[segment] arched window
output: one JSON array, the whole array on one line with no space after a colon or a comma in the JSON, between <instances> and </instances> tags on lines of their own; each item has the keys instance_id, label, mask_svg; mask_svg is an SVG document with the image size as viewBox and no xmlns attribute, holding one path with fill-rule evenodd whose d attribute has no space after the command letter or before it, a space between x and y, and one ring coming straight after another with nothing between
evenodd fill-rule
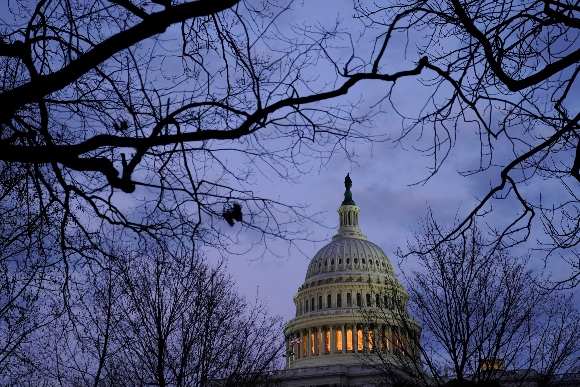
<instances>
[{"instance_id":1,"label":"arched window","mask_svg":"<svg viewBox=\"0 0 580 387\"><path fill-rule=\"evenodd\" d=\"M331 302L331 296L329 293L327 296L327 308L331 308L332 307Z\"/></svg>"},{"instance_id":2,"label":"arched window","mask_svg":"<svg viewBox=\"0 0 580 387\"><path fill-rule=\"evenodd\" d=\"M338 263L340 265L342 265L342 258L339 258Z\"/></svg>"},{"instance_id":3,"label":"arched window","mask_svg":"<svg viewBox=\"0 0 580 387\"><path fill-rule=\"evenodd\" d=\"M341 307L342 306L341 303L341 294L337 294L337 301L336 305L337 307Z\"/></svg>"},{"instance_id":4,"label":"arched window","mask_svg":"<svg viewBox=\"0 0 580 387\"><path fill-rule=\"evenodd\" d=\"M328 261L326 259L324 262L324 266L327 266L328 265Z\"/></svg>"},{"instance_id":5,"label":"arched window","mask_svg":"<svg viewBox=\"0 0 580 387\"><path fill-rule=\"evenodd\" d=\"M368 292L366 295L366 306L369 306L370 308L371 304L371 296Z\"/></svg>"},{"instance_id":6,"label":"arched window","mask_svg":"<svg viewBox=\"0 0 580 387\"><path fill-rule=\"evenodd\" d=\"M350 258L346 258L346 264L350 264Z\"/></svg>"},{"instance_id":7,"label":"arched window","mask_svg":"<svg viewBox=\"0 0 580 387\"><path fill-rule=\"evenodd\" d=\"M315 309L315 300L313 296L311 299L311 311L314 311Z\"/></svg>"},{"instance_id":8,"label":"arched window","mask_svg":"<svg viewBox=\"0 0 580 387\"><path fill-rule=\"evenodd\" d=\"M365 258L362 258L362 264L365 264L366 262Z\"/></svg>"},{"instance_id":9,"label":"arched window","mask_svg":"<svg viewBox=\"0 0 580 387\"><path fill-rule=\"evenodd\" d=\"M372 265L373 263L372 259L369 259L369 264Z\"/></svg>"},{"instance_id":10,"label":"arched window","mask_svg":"<svg viewBox=\"0 0 580 387\"><path fill-rule=\"evenodd\" d=\"M334 259L331 259L331 265L334 265L335 261Z\"/></svg>"},{"instance_id":11,"label":"arched window","mask_svg":"<svg viewBox=\"0 0 580 387\"><path fill-rule=\"evenodd\" d=\"M352 300L351 293L347 293L347 307L353 306L352 305Z\"/></svg>"},{"instance_id":12,"label":"arched window","mask_svg":"<svg viewBox=\"0 0 580 387\"><path fill-rule=\"evenodd\" d=\"M358 262L358 258L354 258L354 264L357 264Z\"/></svg>"},{"instance_id":13,"label":"arched window","mask_svg":"<svg viewBox=\"0 0 580 387\"><path fill-rule=\"evenodd\" d=\"M361 306L361 294L359 293L357 293L356 298L356 306L359 307Z\"/></svg>"},{"instance_id":14,"label":"arched window","mask_svg":"<svg viewBox=\"0 0 580 387\"><path fill-rule=\"evenodd\" d=\"M322 296L319 296L318 304L318 308L319 310L323 309L323 300Z\"/></svg>"},{"instance_id":15,"label":"arched window","mask_svg":"<svg viewBox=\"0 0 580 387\"><path fill-rule=\"evenodd\" d=\"M306 300L305 305L305 312L308 312L309 310L309 302L310 301Z\"/></svg>"},{"instance_id":16,"label":"arched window","mask_svg":"<svg viewBox=\"0 0 580 387\"><path fill-rule=\"evenodd\" d=\"M376 294L375 297L375 301L376 307L380 307L381 306L380 303L380 298L379 294Z\"/></svg>"}]
</instances>

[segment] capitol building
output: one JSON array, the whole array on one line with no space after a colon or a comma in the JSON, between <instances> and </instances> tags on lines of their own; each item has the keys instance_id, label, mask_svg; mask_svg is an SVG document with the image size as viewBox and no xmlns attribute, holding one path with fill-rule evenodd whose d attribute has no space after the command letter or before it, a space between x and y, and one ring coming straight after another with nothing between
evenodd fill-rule
<instances>
[{"instance_id":1,"label":"capitol building","mask_svg":"<svg viewBox=\"0 0 580 387\"><path fill-rule=\"evenodd\" d=\"M384 252L364 235L359 227L359 216L362 210L354 203L350 189L353 182L346 175L344 200L338 209L339 227L331 242L319 250L309 264L304 281L294 297L295 317L286 324L284 332L286 342L285 369L281 376L282 386L371 386L384 377L385 369L401 374L406 365L414 365L415 369L420 370L420 354L417 346L422 328L407 312L408 294L397 278L392 263Z\"/></svg>"}]
</instances>

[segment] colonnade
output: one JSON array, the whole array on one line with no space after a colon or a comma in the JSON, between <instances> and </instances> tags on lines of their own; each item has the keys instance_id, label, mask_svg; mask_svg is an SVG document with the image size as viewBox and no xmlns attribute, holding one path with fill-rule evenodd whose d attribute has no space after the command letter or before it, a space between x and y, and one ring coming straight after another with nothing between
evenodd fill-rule
<instances>
[{"instance_id":1,"label":"colonnade","mask_svg":"<svg viewBox=\"0 0 580 387\"><path fill-rule=\"evenodd\" d=\"M310 327L293 332L286 338L286 365L289 366L292 362L304 358L327 355L353 353L378 350L396 355L405 355L407 345L405 335L401 334L398 328L385 325L370 327L364 324L335 324Z\"/></svg>"}]
</instances>

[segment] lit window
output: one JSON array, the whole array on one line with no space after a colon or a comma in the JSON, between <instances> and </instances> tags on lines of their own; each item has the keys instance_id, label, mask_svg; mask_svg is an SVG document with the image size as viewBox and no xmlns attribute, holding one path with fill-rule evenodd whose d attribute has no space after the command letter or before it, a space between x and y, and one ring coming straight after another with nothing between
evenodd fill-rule
<instances>
[{"instance_id":1,"label":"lit window","mask_svg":"<svg viewBox=\"0 0 580 387\"><path fill-rule=\"evenodd\" d=\"M326 353L330 353L330 331L327 329L326 328L325 335L325 349Z\"/></svg>"},{"instance_id":2,"label":"lit window","mask_svg":"<svg viewBox=\"0 0 580 387\"><path fill-rule=\"evenodd\" d=\"M336 351L338 352L342 352L343 349L342 344L342 330L338 329L340 330L336 330Z\"/></svg>"},{"instance_id":3,"label":"lit window","mask_svg":"<svg viewBox=\"0 0 580 387\"><path fill-rule=\"evenodd\" d=\"M315 347L315 336L313 332L311 335L311 355L315 354L314 353Z\"/></svg>"},{"instance_id":4,"label":"lit window","mask_svg":"<svg viewBox=\"0 0 580 387\"><path fill-rule=\"evenodd\" d=\"M306 337L303 337L303 356L306 357L307 355L307 342Z\"/></svg>"},{"instance_id":5,"label":"lit window","mask_svg":"<svg viewBox=\"0 0 580 387\"><path fill-rule=\"evenodd\" d=\"M357 327L357 349L358 351L362 351L364 347L363 338L363 333L362 329L358 329Z\"/></svg>"},{"instance_id":6,"label":"lit window","mask_svg":"<svg viewBox=\"0 0 580 387\"><path fill-rule=\"evenodd\" d=\"M374 350L374 345L373 338L374 340L373 334L373 330L371 329L369 329L368 334L368 342L369 350L372 351Z\"/></svg>"},{"instance_id":7,"label":"lit window","mask_svg":"<svg viewBox=\"0 0 580 387\"><path fill-rule=\"evenodd\" d=\"M346 331L347 344L346 342L347 347L347 351L352 351L353 349L353 335L352 328L348 327Z\"/></svg>"}]
</instances>

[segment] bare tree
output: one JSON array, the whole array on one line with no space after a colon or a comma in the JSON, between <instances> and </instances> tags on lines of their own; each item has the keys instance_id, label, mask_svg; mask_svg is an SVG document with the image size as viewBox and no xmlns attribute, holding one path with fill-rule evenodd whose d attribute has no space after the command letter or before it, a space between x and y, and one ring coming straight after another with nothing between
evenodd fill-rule
<instances>
[{"instance_id":1,"label":"bare tree","mask_svg":"<svg viewBox=\"0 0 580 387\"><path fill-rule=\"evenodd\" d=\"M443 240L456 237L468 229L475 217L487 215L492 208L501 208L503 223L491 228L496 241L509 246L527 240L531 232L541 240L537 247L547 250L546 259L561 255L574 268L567 284L575 287L580 270L579 256L576 247L579 243L580 215L578 211L580 172L580 139L579 130L580 111L577 105L576 83L580 68L580 4L573 0L538 0L528 1L506 0L443 0L399 0L384 4L356 1L358 15L368 28L366 32L375 36L375 50L364 66L383 72L389 71L393 61L389 60L399 47L405 47L405 57L425 64L420 79L425 88L423 104L413 111L394 104L394 108L404 117L403 129L398 141L411 141L415 133L423 138L429 133L430 142L415 146L433 159L428 180L436 174L450 154L460 148L473 157L461 173L466 176L477 174L490 184L488 192L484 192L473 209ZM391 87L383 101L392 103L396 90ZM399 39L403 39L406 44L396 46ZM473 132L479 140L470 137Z\"/></svg>"},{"instance_id":2,"label":"bare tree","mask_svg":"<svg viewBox=\"0 0 580 387\"><path fill-rule=\"evenodd\" d=\"M574 307L571 296L556 295L546 290L547 280L535 275L526 267L528 258L511 256L507 249L489 249L480 232L473 228L460 239L443 243L428 253L416 256L419 268L411 270L404 276L409 294L409 314L419 321L423 329L421 340L409 333L402 332L407 342L407 354L396 356L381 352L365 354L364 360L384 370L385 379L425 386L446 385L453 381L454 385L525 385L532 380L539 386L550 386L564 374L578 371L580 365L579 324L579 313ZM393 321L393 309L383 304L364 309L369 324L382 324ZM419 250L443 237L445 233L431 222L412 248ZM399 313L395 321L404 327L408 318L406 313ZM415 352L414 348L420 348L420 354Z\"/></svg>"},{"instance_id":3,"label":"bare tree","mask_svg":"<svg viewBox=\"0 0 580 387\"><path fill-rule=\"evenodd\" d=\"M113 334L116 345L120 350L110 360L123 369L121 385L190 386L206 386L216 382L230 386L251 386L265 384L270 378L269 372L278 366L282 344L280 319L269 317L265 306L259 299L253 305L236 293L234 281L225 273L222 264L212 267L201 262L199 258L187 252L174 254L159 251L128 261L122 272L123 301L121 306L124 313L123 323ZM116 380L112 383L118 385L120 381Z\"/></svg>"}]
</instances>

